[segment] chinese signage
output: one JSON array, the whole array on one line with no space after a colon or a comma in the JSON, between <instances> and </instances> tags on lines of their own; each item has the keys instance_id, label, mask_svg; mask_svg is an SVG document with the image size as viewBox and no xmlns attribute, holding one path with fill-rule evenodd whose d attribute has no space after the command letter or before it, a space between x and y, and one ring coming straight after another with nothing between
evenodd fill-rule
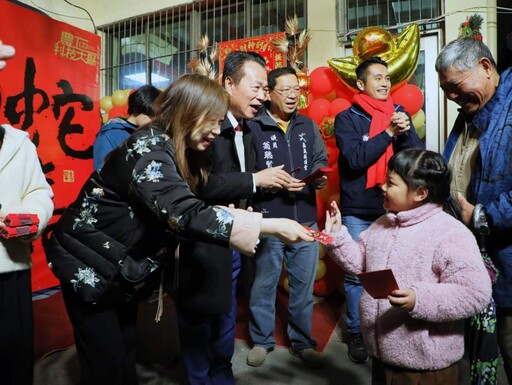
<instances>
[{"instance_id":1,"label":"chinese signage","mask_svg":"<svg viewBox=\"0 0 512 385\"><path fill-rule=\"evenodd\" d=\"M225 58L230 52L237 51L253 51L257 52L265 58L267 64L267 68L270 70L286 66L286 56L279 52L272 50L271 46L271 42L273 38L284 36L284 32L279 32L281 33L269 34L250 38L235 40L219 43L219 62L221 70L222 71Z\"/></svg>"},{"instance_id":2,"label":"chinese signage","mask_svg":"<svg viewBox=\"0 0 512 385\"><path fill-rule=\"evenodd\" d=\"M0 123L7 124L29 133L31 139L36 146L44 173L54 192L55 211L49 229L66 207L75 199L81 186L92 171L92 144L100 126L99 103L99 77L100 37L5 0L0 0L0 40L16 49L16 56L9 60L5 69L0 72ZM58 284L48 268L40 240L34 243L33 262L33 289L37 290Z\"/></svg>"}]
</instances>

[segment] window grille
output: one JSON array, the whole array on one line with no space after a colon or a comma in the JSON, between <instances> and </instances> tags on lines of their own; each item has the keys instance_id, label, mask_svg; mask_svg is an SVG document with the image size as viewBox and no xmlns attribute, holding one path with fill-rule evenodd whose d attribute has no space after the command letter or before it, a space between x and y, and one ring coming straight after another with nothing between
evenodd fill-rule
<instances>
[{"instance_id":1,"label":"window grille","mask_svg":"<svg viewBox=\"0 0 512 385\"><path fill-rule=\"evenodd\" d=\"M306 28L306 0L196 0L196 1L149 14L143 15L98 28L102 34L103 65L100 71L103 96L110 94L117 89L130 89L137 88L144 84L150 84L164 89L179 76L189 71L187 66L190 59L197 56L199 37L207 33L211 43L221 42L283 31L286 20L296 15L299 21L299 29Z\"/></svg>"},{"instance_id":2,"label":"window grille","mask_svg":"<svg viewBox=\"0 0 512 385\"><path fill-rule=\"evenodd\" d=\"M441 0L336 0L337 14L337 30L339 38L353 37L362 29L372 26L380 26L387 29L400 29L400 27L413 22L419 24L422 30L438 29L441 18Z\"/></svg>"}]
</instances>

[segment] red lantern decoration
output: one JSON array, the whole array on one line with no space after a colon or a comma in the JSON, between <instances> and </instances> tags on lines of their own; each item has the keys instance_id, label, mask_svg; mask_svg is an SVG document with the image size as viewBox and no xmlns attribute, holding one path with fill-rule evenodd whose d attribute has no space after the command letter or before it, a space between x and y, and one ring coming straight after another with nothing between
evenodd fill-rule
<instances>
[{"instance_id":1,"label":"red lantern decoration","mask_svg":"<svg viewBox=\"0 0 512 385\"><path fill-rule=\"evenodd\" d=\"M402 105L407 112L411 115L416 114L420 110L423 105L424 101L424 97L422 91L416 86L412 84L407 84L392 92L391 95L394 103Z\"/></svg>"},{"instance_id":2,"label":"red lantern decoration","mask_svg":"<svg viewBox=\"0 0 512 385\"><path fill-rule=\"evenodd\" d=\"M310 88L310 92L319 97L326 95L330 93L334 90L337 83L337 79L335 74L330 68L326 66L322 66L315 69L311 72L310 77L311 84Z\"/></svg>"}]
</instances>

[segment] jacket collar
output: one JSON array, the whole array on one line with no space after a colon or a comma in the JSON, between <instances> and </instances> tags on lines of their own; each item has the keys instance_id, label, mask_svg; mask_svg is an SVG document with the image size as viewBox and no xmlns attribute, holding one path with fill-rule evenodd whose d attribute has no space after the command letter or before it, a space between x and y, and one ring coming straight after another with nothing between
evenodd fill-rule
<instances>
[{"instance_id":1,"label":"jacket collar","mask_svg":"<svg viewBox=\"0 0 512 385\"><path fill-rule=\"evenodd\" d=\"M389 221L393 226L404 227L408 227L424 221L434 215L442 211L441 205L433 203L426 203L414 209L397 213L387 213L386 216Z\"/></svg>"}]
</instances>

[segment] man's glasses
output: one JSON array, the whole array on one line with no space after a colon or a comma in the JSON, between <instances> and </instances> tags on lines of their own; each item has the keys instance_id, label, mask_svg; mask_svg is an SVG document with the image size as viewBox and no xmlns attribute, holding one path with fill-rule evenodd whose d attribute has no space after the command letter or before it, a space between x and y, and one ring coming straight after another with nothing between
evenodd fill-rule
<instances>
[{"instance_id":1,"label":"man's glasses","mask_svg":"<svg viewBox=\"0 0 512 385\"><path fill-rule=\"evenodd\" d=\"M298 95L300 94L300 88L298 87L294 87L296 88L289 88L278 89L276 88L272 90L276 91L283 96L288 96L292 94L292 93Z\"/></svg>"}]
</instances>

